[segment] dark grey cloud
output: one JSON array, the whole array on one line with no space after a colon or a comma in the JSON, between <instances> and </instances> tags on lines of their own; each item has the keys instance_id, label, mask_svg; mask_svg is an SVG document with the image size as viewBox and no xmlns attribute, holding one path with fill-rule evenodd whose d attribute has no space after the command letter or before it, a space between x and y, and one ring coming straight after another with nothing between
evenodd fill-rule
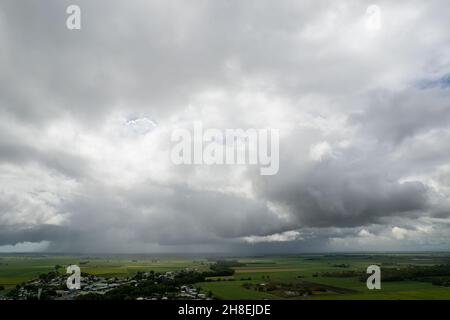
<instances>
[{"instance_id":1,"label":"dark grey cloud","mask_svg":"<svg viewBox=\"0 0 450 320\"><path fill-rule=\"evenodd\" d=\"M8 142L0 144L0 162L12 163L16 164L37 163L45 167L49 170L52 170L70 177L82 177L86 170L87 165L84 160L84 159L68 152L47 150L45 151L39 150L32 146L22 145L18 145L17 143Z\"/></svg>"},{"instance_id":2,"label":"dark grey cloud","mask_svg":"<svg viewBox=\"0 0 450 320\"><path fill-rule=\"evenodd\" d=\"M32 242L53 241L57 242L67 238L68 237L74 237L74 232L69 230L64 227L52 225L44 225L32 226L34 225L20 225L0 226L0 245L6 245L19 243L24 242Z\"/></svg>"},{"instance_id":3,"label":"dark grey cloud","mask_svg":"<svg viewBox=\"0 0 450 320\"><path fill-rule=\"evenodd\" d=\"M362 133L366 133L369 137L373 137L385 143L393 143L398 144L409 138L413 138L422 133L443 128L447 128L450 121L450 114L449 91L446 89L432 89L416 89L400 92L379 91L365 96L364 107L359 110L357 114L351 116L351 118L354 123L360 126Z\"/></svg>"},{"instance_id":4,"label":"dark grey cloud","mask_svg":"<svg viewBox=\"0 0 450 320\"><path fill-rule=\"evenodd\" d=\"M411 219L428 214L433 210L431 196L434 192L425 184L419 181L400 181L400 177L413 168L404 168L406 164L390 155L390 148L383 148L383 142L374 146L353 148L336 149L333 156L320 162L310 162L302 160L309 155L300 149L290 149L282 155L280 172L277 176L266 179L261 177L258 184L261 194L272 201L281 203L288 208L298 226L315 227L352 227L380 223L381 218L393 216L405 216Z\"/></svg>"},{"instance_id":5,"label":"dark grey cloud","mask_svg":"<svg viewBox=\"0 0 450 320\"><path fill-rule=\"evenodd\" d=\"M0 246L28 242L49 241L48 251L120 252L187 251L281 252L395 248L443 248L448 243L450 202L449 167L450 120L449 87L442 84L450 72L450 26L443 1L377 2L381 12L381 28L368 26L366 10L372 1L198 1L194 4L183 1L48 1L44 2L3 0L0 5L0 233ZM261 177L257 167L174 166L170 161L170 135L174 127L185 127L198 120L212 128L275 128L280 130L280 172L275 176ZM70 31L65 28L66 6L76 3L82 8L82 31Z\"/></svg>"}]
</instances>

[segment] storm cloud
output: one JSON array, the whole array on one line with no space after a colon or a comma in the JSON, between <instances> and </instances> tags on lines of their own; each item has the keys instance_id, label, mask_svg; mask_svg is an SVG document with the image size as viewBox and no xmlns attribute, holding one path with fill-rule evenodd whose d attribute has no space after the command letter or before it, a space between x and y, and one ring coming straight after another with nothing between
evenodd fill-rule
<instances>
[{"instance_id":1,"label":"storm cloud","mask_svg":"<svg viewBox=\"0 0 450 320\"><path fill-rule=\"evenodd\" d=\"M2 0L0 10L0 251L11 250L17 245L35 243L37 250L74 252L288 252L350 250L449 250L450 226L450 112L450 22L444 0L395 2L391 1L268 1L182 1L136 0L60 1ZM171 133L178 128L190 129L195 121L201 121L205 129L272 128L280 131L280 171L274 176L261 176L255 165L174 165L171 161ZM82 30L66 29L66 8L73 3L81 7ZM377 5L380 24L372 24L368 6Z\"/></svg>"}]
</instances>

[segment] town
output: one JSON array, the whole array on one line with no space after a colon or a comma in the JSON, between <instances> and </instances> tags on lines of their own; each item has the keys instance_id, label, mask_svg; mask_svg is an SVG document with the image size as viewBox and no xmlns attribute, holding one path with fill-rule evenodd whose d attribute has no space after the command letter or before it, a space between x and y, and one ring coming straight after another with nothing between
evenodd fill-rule
<instances>
[{"instance_id":1,"label":"town","mask_svg":"<svg viewBox=\"0 0 450 320\"><path fill-rule=\"evenodd\" d=\"M192 285L195 283L204 280L206 276L223 274L224 270L220 272L215 271L205 272L200 272L195 269L186 268L181 270L158 273L153 271L147 272L138 272L132 277L103 277L92 275L85 273L81 273L81 286L80 290L72 290L68 289L67 284L68 275L59 273L56 270L61 266L56 266L55 270L45 274L41 274L38 278L16 286L16 288L10 291L7 296L2 299L9 300L110 300L123 299L146 300L213 300L212 292L205 293ZM228 273L230 272L227 268L224 272Z\"/></svg>"}]
</instances>

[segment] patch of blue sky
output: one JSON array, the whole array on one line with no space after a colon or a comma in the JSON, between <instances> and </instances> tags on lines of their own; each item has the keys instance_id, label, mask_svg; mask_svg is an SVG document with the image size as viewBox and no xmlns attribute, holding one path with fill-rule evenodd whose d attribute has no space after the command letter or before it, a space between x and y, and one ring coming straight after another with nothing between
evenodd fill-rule
<instances>
[{"instance_id":1,"label":"patch of blue sky","mask_svg":"<svg viewBox=\"0 0 450 320\"><path fill-rule=\"evenodd\" d=\"M427 79L421 80L417 82L417 86L421 89L438 88L445 88L450 87L450 74L447 74L443 76L436 79Z\"/></svg>"}]
</instances>

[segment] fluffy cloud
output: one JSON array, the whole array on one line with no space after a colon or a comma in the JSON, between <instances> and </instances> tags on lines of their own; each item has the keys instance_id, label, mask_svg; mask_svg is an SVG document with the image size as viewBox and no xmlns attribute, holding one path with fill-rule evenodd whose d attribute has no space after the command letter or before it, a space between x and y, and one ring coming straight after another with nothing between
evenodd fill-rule
<instances>
[{"instance_id":1,"label":"fluffy cloud","mask_svg":"<svg viewBox=\"0 0 450 320\"><path fill-rule=\"evenodd\" d=\"M450 23L443 9L445 1L411 1L407 4L377 1L379 19L374 26L370 1L198 1L194 7L182 1L110 1L106 3L78 0L82 10L83 30L70 32L65 27L67 1L38 2L5 0L0 5L0 192L0 251L20 246L34 250L90 252L225 251L374 250L389 248L408 249L445 249L450 219L450 152L450 113L448 75L450 71ZM280 131L280 172L274 176L260 176L256 166L174 166L170 160L172 130L191 127L194 121L202 121L204 128L274 128Z\"/></svg>"}]
</instances>

